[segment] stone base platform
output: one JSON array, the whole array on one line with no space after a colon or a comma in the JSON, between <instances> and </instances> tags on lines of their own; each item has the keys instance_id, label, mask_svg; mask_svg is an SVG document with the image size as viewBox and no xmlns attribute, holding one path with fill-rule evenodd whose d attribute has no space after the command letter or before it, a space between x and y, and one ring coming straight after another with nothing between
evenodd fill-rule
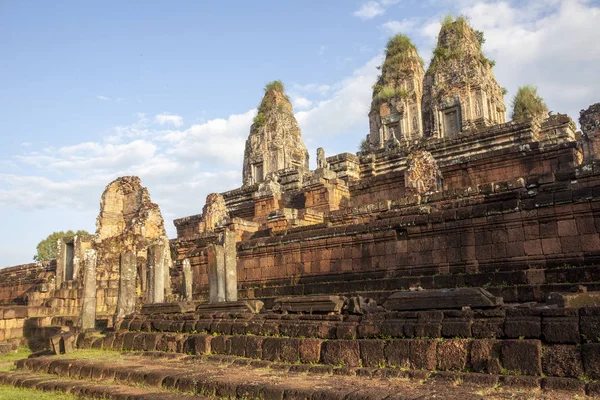
<instances>
[{"instance_id":1,"label":"stone base platform","mask_svg":"<svg viewBox=\"0 0 600 400\"><path fill-rule=\"evenodd\" d=\"M514 398L567 400L575 395L596 394L599 385L571 379L535 378L499 375L452 373L383 368L352 368L344 366L297 365L268 362L239 357L223 356L190 356L166 353L128 353L110 352L114 361L110 363L95 359L99 354L92 353L83 353L74 358L41 357L16 361L17 372L0 372L0 382L16 386L68 392L78 395L116 399L197 399L228 398L267 400L299 399L400 400L433 399L462 400Z\"/></svg>"}]
</instances>

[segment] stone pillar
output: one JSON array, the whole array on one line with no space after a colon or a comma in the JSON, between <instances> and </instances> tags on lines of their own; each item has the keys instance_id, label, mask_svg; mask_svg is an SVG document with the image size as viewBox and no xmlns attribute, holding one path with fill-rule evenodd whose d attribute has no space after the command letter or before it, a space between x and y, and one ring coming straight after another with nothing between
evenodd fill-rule
<instances>
[{"instance_id":1,"label":"stone pillar","mask_svg":"<svg viewBox=\"0 0 600 400\"><path fill-rule=\"evenodd\" d=\"M186 257L183 262L182 285L182 299L185 301L192 301L192 288L193 276L191 266L189 261Z\"/></svg>"},{"instance_id":2,"label":"stone pillar","mask_svg":"<svg viewBox=\"0 0 600 400\"><path fill-rule=\"evenodd\" d=\"M585 110L581 110L579 120L583 134L582 142L583 144L584 159L587 160L600 158L600 103L596 103Z\"/></svg>"},{"instance_id":3,"label":"stone pillar","mask_svg":"<svg viewBox=\"0 0 600 400\"><path fill-rule=\"evenodd\" d=\"M160 303L164 302L165 288L165 247L163 243L153 245L148 248L148 257L147 255L148 268L147 299L148 303Z\"/></svg>"},{"instance_id":4,"label":"stone pillar","mask_svg":"<svg viewBox=\"0 0 600 400\"><path fill-rule=\"evenodd\" d=\"M136 297L136 253L129 251L131 252L120 253L120 271L117 304L116 310L113 321L114 325L119 320L135 311Z\"/></svg>"},{"instance_id":5,"label":"stone pillar","mask_svg":"<svg viewBox=\"0 0 600 400\"><path fill-rule=\"evenodd\" d=\"M217 303L226 301L225 291L226 293L225 284L225 266L224 247L219 244L209 244L207 247L208 269L209 275L209 299L210 303Z\"/></svg>"},{"instance_id":6,"label":"stone pillar","mask_svg":"<svg viewBox=\"0 0 600 400\"><path fill-rule=\"evenodd\" d=\"M238 292L237 285L237 263L236 232L229 230L225 230L223 233L223 239L225 274L225 291L226 301L237 301Z\"/></svg>"},{"instance_id":7,"label":"stone pillar","mask_svg":"<svg viewBox=\"0 0 600 400\"><path fill-rule=\"evenodd\" d=\"M96 273L97 255L95 250L91 249L86 249L84 256L84 267L82 307L79 322L79 326L82 330L93 329L95 328L97 294L96 290Z\"/></svg>"}]
</instances>

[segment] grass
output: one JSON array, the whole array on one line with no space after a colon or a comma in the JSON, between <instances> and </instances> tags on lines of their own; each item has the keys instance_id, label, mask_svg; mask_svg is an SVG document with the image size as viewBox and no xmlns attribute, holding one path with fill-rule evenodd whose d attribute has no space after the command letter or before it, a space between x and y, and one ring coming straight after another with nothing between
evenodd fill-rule
<instances>
[{"instance_id":1,"label":"grass","mask_svg":"<svg viewBox=\"0 0 600 400\"><path fill-rule=\"evenodd\" d=\"M22 347L16 352L8 352L10 353L0 355L0 371L10 371L15 370L14 361L21 359L26 358L32 353L28 348Z\"/></svg>"},{"instance_id":2,"label":"grass","mask_svg":"<svg viewBox=\"0 0 600 400\"><path fill-rule=\"evenodd\" d=\"M77 397L67 394L58 393L52 392L46 392L28 389L17 388L6 386L0 385L0 399L5 400L73 400L82 399L81 397Z\"/></svg>"},{"instance_id":3,"label":"grass","mask_svg":"<svg viewBox=\"0 0 600 400\"><path fill-rule=\"evenodd\" d=\"M543 117L547 114L548 109L542 98L537 93L537 88L530 85L526 85L519 88L512 101L512 105L513 109L512 114L512 119L517 120L532 117Z\"/></svg>"},{"instance_id":4,"label":"grass","mask_svg":"<svg viewBox=\"0 0 600 400\"><path fill-rule=\"evenodd\" d=\"M268 94L275 91L283 94L285 98L289 101L288 95L285 95L285 88L283 84L280 80L274 80L274 81L267 83L264 89L265 94L258 108L258 112L253 121L252 130L257 130L265 126L266 122L266 116L269 110L272 109L273 105L270 100ZM283 109L279 109L280 113Z\"/></svg>"}]
</instances>

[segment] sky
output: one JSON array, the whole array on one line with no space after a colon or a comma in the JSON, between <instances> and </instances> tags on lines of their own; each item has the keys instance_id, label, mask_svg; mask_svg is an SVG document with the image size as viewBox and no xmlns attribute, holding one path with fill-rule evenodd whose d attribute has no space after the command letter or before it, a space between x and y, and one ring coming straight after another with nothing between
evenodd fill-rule
<instances>
[{"instance_id":1,"label":"sky","mask_svg":"<svg viewBox=\"0 0 600 400\"><path fill-rule=\"evenodd\" d=\"M225 191L240 187L244 144L266 83L276 79L282 80L292 101L314 168L316 147L324 147L327 155L355 151L368 131L368 113L372 91L387 39L400 32L411 37L427 64L436 42L441 20L446 14L466 15L474 27L485 32L484 52L497 62L494 71L500 85L509 90L505 100L508 106L519 85L534 84L552 111L565 113L577 120L579 111L600 100L600 0L418 0L176 1L18 1L0 0L0 224L0 267L31 262L37 243L53 231L83 229L94 233L100 198L105 186L120 175L138 175L162 211L168 235L176 237L172 219L200 213L208 193Z\"/></svg>"}]
</instances>

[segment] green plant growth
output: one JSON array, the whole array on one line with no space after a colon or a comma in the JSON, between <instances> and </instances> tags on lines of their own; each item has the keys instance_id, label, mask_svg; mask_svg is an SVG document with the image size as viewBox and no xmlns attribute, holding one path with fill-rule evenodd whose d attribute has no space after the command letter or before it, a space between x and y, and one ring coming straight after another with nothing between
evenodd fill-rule
<instances>
[{"instance_id":1,"label":"green plant growth","mask_svg":"<svg viewBox=\"0 0 600 400\"><path fill-rule=\"evenodd\" d=\"M544 116L548 113L548 109L542 98L537 93L537 88L530 85L526 85L519 88L512 101L512 119L515 120L534 117L540 117Z\"/></svg>"},{"instance_id":2,"label":"green plant growth","mask_svg":"<svg viewBox=\"0 0 600 400\"><path fill-rule=\"evenodd\" d=\"M8 386L0 385L0 399L7 400L72 400L83 399L83 398L68 394L51 392L46 392L29 389L17 388Z\"/></svg>"},{"instance_id":3,"label":"green plant growth","mask_svg":"<svg viewBox=\"0 0 600 400\"><path fill-rule=\"evenodd\" d=\"M455 18L449 14L442 19L441 24L441 29L440 34L451 35L451 40L443 46L438 45L433 52L433 57L430 64L430 69L434 70L439 67L453 60L462 59L465 55L464 51L461 47L461 39L468 35L473 35L478 44L479 52L475 59L484 65L491 67L495 66L495 61L486 58L481 50L481 46L485 43L485 37L483 31L473 29L470 25L467 17L462 15Z\"/></svg>"},{"instance_id":4,"label":"green plant growth","mask_svg":"<svg viewBox=\"0 0 600 400\"><path fill-rule=\"evenodd\" d=\"M373 97L372 110L381 102L396 98L405 98L410 95L408 91L397 87L403 76L411 71L415 68L415 63L419 63L421 67L424 65L423 60L417 56L417 48L406 35L399 34L389 39L385 52L386 56L383 65L377 68L383 71L373 86Z\"/></svg>"},{"instance_id":5,"label":"green plant growth","mask_svg":"<svg viewBox=\"0 0 600 400\"><path fill-rule=\"evenodd\" d=\"M258 108L257 114L253 120L252 130L258 130L266 124L266 115L273 106L272 101L272 96L268 96L269 92L275 91L283 94L286 100L289 101L289 97L285 93L285 88L283 84L280 80L274 80L274 81L267 83L264 89L265 94ZM283 110L280 104L279 112Z\"/></svg>"},{"instance_id":6,"label":"green plant growth","mask_svg":"<svg viewBox=\"0 0 600 400\"><path fill-rule=\"evenodd\" d=\"M37 252L33 257L34 261L40 262L43 261L49 261L56 258L57 243L59 239L76 235L80 236L84 235L86 236L90 236L90 234L84 230L78 230L76 233L70 230L65 232L63 231L54 232L47 236L46 238L39 242L36 248Z\"/></svg>"}]
</instances>

